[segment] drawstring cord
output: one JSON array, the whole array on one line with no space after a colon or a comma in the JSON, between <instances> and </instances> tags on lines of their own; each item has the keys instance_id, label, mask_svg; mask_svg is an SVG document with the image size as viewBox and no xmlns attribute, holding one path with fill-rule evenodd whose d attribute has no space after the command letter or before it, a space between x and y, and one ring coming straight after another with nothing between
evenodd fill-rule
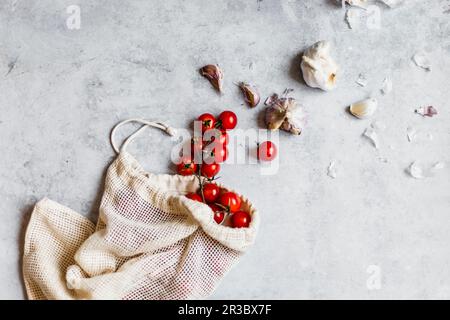
<instances>
[{"instance_id":1,"label":"drawstring cord","mask_svg":"<svg viewBox=\"0 0 450 320\"><path fill-rule=\"evenodd\" d=\"M169 136L174 136L176 133L175 129L162 122L155 122L137 118L132 118L134 119L129 119L122 121L115 126L114 127L111 132L110 139L111 144L115 152L119 154L121 150L125 150L128 144L144 131L148 126L158 128L166 132ZM122 126L132 122L143 124L143 126L136 131L127 138L126 139L120 148L116 146L115 139L115 135L117 130Z\"/></svg>"}]
</instances>

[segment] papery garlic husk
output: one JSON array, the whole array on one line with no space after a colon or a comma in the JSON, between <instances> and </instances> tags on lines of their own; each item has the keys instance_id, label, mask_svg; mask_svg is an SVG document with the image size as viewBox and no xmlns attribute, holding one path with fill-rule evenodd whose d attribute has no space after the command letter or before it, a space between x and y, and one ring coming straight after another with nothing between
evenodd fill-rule
<instances>
[{"instance_id":1,"label":"papery garlic husk","mask_svg":"<svg viewBox=\"0 0 450 320\"><path fill-rule=\"evenodd\" d=\"M360 22L360 12L361 10L357 8L349 8L346 13L345 17L345 21L346 21L349 28L351 29L355 29L359 26Z\"/></svg>"},{"instance_id":2,"label":"papery garlic husk","mask_svg":"<svg viewBox=\"0 0 450 320\"><path fill-rule=\"evenodd\" d=\"M374 128L373 127L369 127L368 129L367 127L363 133L363 137L367 138L373 145L377 150L379 147L379 142L378 135Z\"/></svg>"},{"instance_id":3,"label":"papery garlic husk","mask_svg":"<svg viewBox=\"0 0 450 320\"><path fill-rule=\"evenodd\" d=\"M247 104L251 107L255 107L259 104L260 100L260 96L258 92L255 87L243 82L240 82L239 85L240 89L241 89L244 96L244 98Z\"/></svg>"},{"instance_id":4,"label":"papery garlic husk","mask_svg":"<svg viewBox=\"0 0 450 320\"><path fill-rule=\"evenodd\" d=\"M415 110L416 113L421 115L424 117L433 117L433 116L438 114L437 110L432 106L428 106L426 107L421 107Z\"/></svg>"},{"instance_id":5,"label":"papery garlic husk","mask_svg":"<svg viewBox=\"0 0 450 320\"><path fill-rule=\"evenodd\" d=\"M360 119L364 119L368 118L373 115L377 108L378 104L378 103L377 99L373 98L369 98L367 99L366 99L350 105L350 109L349 109L351 114Z\"/></svg>"},{"instance_id":6,"label":"papery garlic husk","mask_svg":"<svg viewBox=\"0 0 450 320\"><path fill-rule=\"evenodd\" d=\"M364 87L367 85L367 78L364 74L360 73L357 80L356 81L356 82L359 86Z\"/></svg>"},{"instance_id":7,"label":"papery garlic husk","mask_svg":"<svg viewBox=\"0 0 450 320\"><path fill-rule=\"evenodd\" d=\"M345 2L352 6L356 6L362 8L366 8L368 3L368 1L366 0L345 0Z\"/></svg>"},{"instance_id":8,"label":"papery garlic husk","mask_svg":"<svg viewBox=\"0 0 450 320\"><path fill-rule=\"evenodd\" d=\"M325 91L333 90L336 86L336 79L338 70L338 66L330 55L330 43L327 41L320 41L305 51L302 57L301 67L304 79L307 85L314 88L319 88Z\"/></svg>"},{"instance_id":9,"label":"papery garlic husk","mask_svg":"<svg viewBox=\"0 0 450 320\"><path fill-rule=\"evenodd\" d=\"M403 4L404 2L404 0L378 0L383 3L390 8L395 8Z\"/></svg>"},{"instance_id":10,"label":"papery garlic husk","mask_svg":"<svg viewBox=\"0 0 450 320\"><path fill-rule=\"evenodd\" d=\"M393 87L392 79L389 77L387 77L383 80L382 87L380 90L383 95L385 95L391 92Z\"/></svg>"},{"instance_id":11,"label":"papery garlic husk","mask_svg":"<svg viewBox=\"0 0 450 320\"><path fill-rule=\"evenodd\" d=\"M417 179L421 179L425 178L424 170L421 165L420 165L415 162L411 163L407 170L410 175L414 178Z\"/></svg>"},{"instance_id":12,"label":"papery garlic husk","mask_svg":"<svg viewBox=\"0 0 450 320\"><path fill-rule=\"evenodd\" d=\"M337 171L335 165L335 161L331 161L328 167L327 168L327 174L330 178L335 179L337 178Z\"/></svg>"},{"instance_id":13,"label":"papery garlic husk","mask_svg":"<svg viewBox=\"0 0 450 320\"><path fill-rule=\"evenodd\" d=\"M430 61L424 53L418 52L412 58L413 62L419 67L427 71L431 71L431 63Z\"/></svg>"},{"instance_id":14,"label":"papery garlic husk","mask_svg":"<svg viewBox=\"0 0 450 320\"><path fill-rule=\"evenodd\" d=\"M214 88L220 92L222 92L223 74L222 70L216 65L207 65L203 67L200 70L201 75L208 79Z\"/></svg>"},{"instance_id":15,"label":"papery garlic husk","mask_svg":"<svg viewBox=\"0 0 450 320\"><path fill-rule=\"evenodd\" d=\"M273 130L281 129L295 135L300 135L305 121L305 116L303 112L302 107L298 106L294 98L284 97L280 98L275 94L266 100L266 104L270 105L266 108L265 117L265 121L268 129Z\"/></svg>"},{"instance_id":16,"label":"papery garlic husk","mask_svg":"<svg viewBox=\"0 0 450 320\"><path fill-rule=\"evenodd\" d=\"M410 164L406 171L410 174L409 175L416 179L420 179L429 178L439 174L439 171L445 168L445 163L440 161L431 166L431 167L427 165L424 165L415 161Z\"/></svg>"}]
</instances>

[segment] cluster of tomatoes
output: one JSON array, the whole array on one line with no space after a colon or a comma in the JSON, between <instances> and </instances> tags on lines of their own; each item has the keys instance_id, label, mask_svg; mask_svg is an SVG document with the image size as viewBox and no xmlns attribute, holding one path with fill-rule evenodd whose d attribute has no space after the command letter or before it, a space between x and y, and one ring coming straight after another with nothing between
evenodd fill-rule
<instances>
[{"instance_id":1,"label":"cluster of tomatoes","mask_svg":"<svg viewBox=\"0 0 450 320\"><path fill-rule=\"evenodd\" d=\"M230 215L230 222L232 227L237 228L243 228L248 227L251 221L251 217L249 213L242 210L240 210L241 206L241 198L235 193L222 189L216 184L212 182L208 182L203 185L197 193L190 193L185 196L194 201L205 202L210 207L214 214L214 220L219 224L223 223L227 215Z\"/></svg>"},{"instance_id":2,"label":"cluster of tomatoes","mask_svg":"<svg viewBox=\"0 0 450 320\"><path fill-rule=\"evenodd\" d=\"M202 134L201 138L193 138L191 142L191 154L183 156L177 167L177 172L182 175L192 175L200 172L202 176L212 180L220 171L220 164L227 160L228 154L227 145L230 140L226 130L231 130L235 128L237 124L237 117L235 113L231 111L223 111L217 119L211 113L205 113L199 116L198 120L201 124Z\"/></svg>"},{"instance_id":3,"label":"cluster of tomatoes","mask_svg":"<svg viewBox=\"0 0 450 320\"><path fill-rule=\"evenodd\" d=\"M197 120L201 122L202 132L202 137L199 139L192 139L191 144L191 154L183 156L177 167L177 172L182 175L197 175L200 182L200 187L197 193L191 193L186 195L189 199L205 203L210 207L214 214L214 219L218 224L222 224L226 219L229 214L229 221L232 227L237 228L248 227L252 218L249 213L241 210L241 199L236 193L227 191L220 188L217 184L213 182L220 169L220 164L226 161L228 154L227 145L230 140L226 130L231 130L235 128L237 124L237 117L235 113L231 111L223 111L217 118L213 115L209 113L202 114Z\"/></svg>"}]
</instances>

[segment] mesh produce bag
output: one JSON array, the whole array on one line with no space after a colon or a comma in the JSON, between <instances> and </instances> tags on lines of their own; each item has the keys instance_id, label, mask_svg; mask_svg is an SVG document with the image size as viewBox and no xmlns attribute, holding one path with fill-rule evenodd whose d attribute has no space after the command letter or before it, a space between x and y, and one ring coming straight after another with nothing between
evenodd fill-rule
<instances>
[{"instance_id":1,"label":"mesh produce bag","mask_svg":"<svg viewBox=\"0 0 450 320\"><path fill-rule=\"evenodd\" d=\"M235 229L215 223L211 209L205 204L191 200L182 195L198 190L198 180L193 176L154 174L145 172L135 158L126 151L126 145L147 126L157 127L172 135L172 129L163 124L136 119L131 119L118 124L111 134L112 144L118 155L108 170L97 225L70 209L46 198L36 204L26 231L23 262L23 273L27 294L30 299L196 299L208 297L224 276L254 241L259 223L258 213L249 201L242 196L242 209L250 213L253 218L249 227ZM114 132L119 126L132 121L142 122L144 126L126 140L119 152L114 143Z\"/></svg>"}]
</instances>

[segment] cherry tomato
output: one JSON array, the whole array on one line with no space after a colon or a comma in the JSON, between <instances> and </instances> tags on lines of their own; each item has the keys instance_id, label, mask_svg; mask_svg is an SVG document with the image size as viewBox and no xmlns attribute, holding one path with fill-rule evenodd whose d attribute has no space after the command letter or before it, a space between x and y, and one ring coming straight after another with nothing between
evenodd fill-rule
<instances>
[{"instance_id":1,"label":"cherry tomato","mask_svg":"<svg viewBox=\"0 0 450 320\"><path fill-rule=\"evenodd\" d=\"M257 156L258 160L265 161L271 161L275 159L277 155L277 148L275 144L273 142L269 141L265 141L258 145Z\"/></svg>"},{"instance_id":2,"label":"cherry tomato","mask_svg":"<svg viewBox=\"0 0 450 320\"><path fill-rule=\"evenodd\" d=\"M214 143L212 143L204 148L204 162L207 163L211 163L215 162L216 163L220 163L225 162L228 156L228 152L226 147L222 145L217 145Z\"/></svg>"},{"instance_id":3,"label":"cherry tomato","mask_svg":"<svg viewBox=\"0 0 450 320\"><path fill-rule=\"evenodd\" d=\"M214 128L216 123L216 119L215 118L212 114L208 113L204 113L198 117L198 121L201 121L202 123L202 132L205 132L206 130Z\"/></svg>"},{"instance_id":4,"label":"cherry tomato","mask_svg":"<svg viewBox=\"0 0 450 320\"><path fill-rule=\"evenodd\" d=\"M223 130L215 130L214 133L210 133L208 130L204 132L206 137L210 137L210 139L204 139L207 140L203 143L206 145L208 143L217 141L219 144L223 145L227 145L229 141L229 136L227 132Z\"/></svg>"},{"instance_id":5,"label":"cherry tomato","mask_svg":"<svg viewBox=\"0 0 450 320\"><path fill-rule=\"evenodd\" d=\"M224 111L219 115L218 120L217 122L219 127L225 130L231 130L235 128L237 124L237 117L235 113L231 111Z\"/></svg>"},{"instance_id":6,"label":"cherry tomato","mask_svg":"<svg viewBox=\"0 0 450 320\"><path fill-rule=\"evenodd\" d=\"M216 163L210 163L212 164L204 163L203 162L201 169L201 171L202 175L208 178L212 178L217 175L217 174L220 170L220 164Z\"/></svg>"},{"instance_id":7,"label":"cherry tomato","mask_svg":"<svg viewBox=\"0 0 450 320\"><path fill-rule=\"evenodd\" d=\"M231 215L231 223L234 228L247 228L249 225L251 221L251 217L249 214L249 213L242 211L237 211Z\"/></svg>"},{"instance_id":8,"label":"cherry tomato","mask_svg":"<svg viewBox=\"0 0 450 320\"><path fill-rule=\"evenodd\" d=\"M227 132L223 130L220 134L218 138L218 142L223 145L228 145L229 141L229 136Z\"/></svg>"},{"instance_id":9,"label":"cherry tomato","mask_svg":"<svg viewBox=\"0 0 450 320\"><path fill-rule=\"evenodd\" d=\"M239 210L241 205L241 200L239 196L233 192L225 192L220 196L219 201L219 203L223 206L228 208L231 213L235 212Z\"/></svg>"},{"instance_id":10,"label":"cherry tomato","mask_svg":"<svg viewBox=\"0 0 450 320\"><path fill-rule=\"evenodd\" d=\"M190 193L186 195L186 197L192 200L200 202L203 202L202 197L199 195L195 193Z\"/></svg>"},{"instance_id":11,"label":"cherry tomato","mask_svg":"<svg viewBox=\"0 0 450 320\"><path fill-rule=\"evenodd\" d=\"M203 194L206 202L215 202L219 196L220 190L220 188L214 183L207 183L203 185Z\"/></svg>"},{"instance_id":12,"label":"cherry tomato","mask_svg":"<svg viewBox=\"0 0 450 320\"><path fill-rule=\"evenodd\" d=\"M178 174L185 176L191 175L195 173L196 173L197 169L197 165L196 165L191 157L184 157L180 160L182 161L177 165L177 170Z\"/></svg>"},{"instance_id":13,"label":"cherry tomato","mask_svg":"<svg viewBox=\"0 0 450 320\"><path fill-rule=\"evenodd\" d=\"M223 222L225 216L225 212L221 208L214 204L208 204L208 205L212 210L214 213L214 220L219 224Z\"/></svg>"},{"instance_id":14,"label":"cherry tomato","mask_svg":"<svg viewBox=\"0 0 450 320\"><path fill-rule=\"evenodd\" d=\"M203 153L204 143L201 139L193 138L191 141L191 153L194 160L199 160L201 163L201 161L203 157Z\"/></svg>"}]
</instances>

